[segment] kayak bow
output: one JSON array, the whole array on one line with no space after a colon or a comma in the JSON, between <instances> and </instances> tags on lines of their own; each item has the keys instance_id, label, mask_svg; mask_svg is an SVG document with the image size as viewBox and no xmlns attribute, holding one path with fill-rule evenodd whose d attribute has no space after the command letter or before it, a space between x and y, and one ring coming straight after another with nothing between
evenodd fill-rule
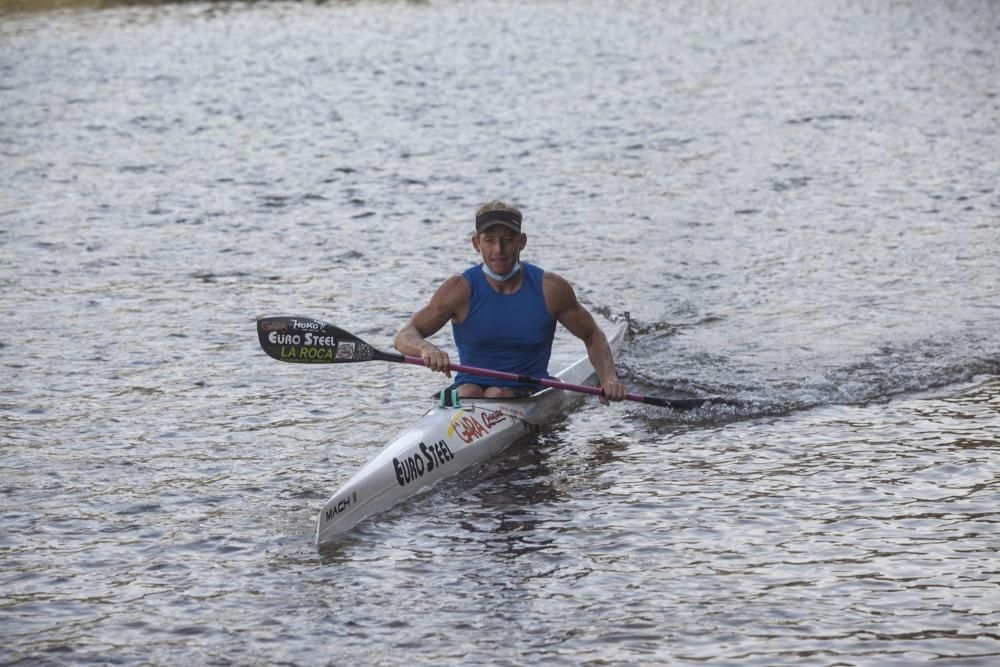
<instances>
[{"instance_id":1,"label":"kayak bow","mask_svg":"<svg viewBox=\"0 0 1000 667\"><path fill-rule=\"evenodd\" d=\"M549 387L527 398L463 399L460 406L435 405L420 420L397 436L373 459L348 480L329 500L322 509L317 522L316 539L317 547L329 543L367 518L387 510L433 484L493 457L519 438L556 419L581 400L582 395ZM585 355L555 376L562 382L593 386L597 376ZM613 352L620 348L627 326L621 325L609 339Z\"/></svg>"}]
</instances>

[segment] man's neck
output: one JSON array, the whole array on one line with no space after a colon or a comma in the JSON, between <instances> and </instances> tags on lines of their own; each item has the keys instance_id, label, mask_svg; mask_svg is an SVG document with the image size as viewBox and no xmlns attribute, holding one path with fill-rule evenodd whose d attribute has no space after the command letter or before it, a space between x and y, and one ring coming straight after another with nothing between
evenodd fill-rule
<instances>
[{"instance_id":1,"label":"man's neck","mask_svg":"<svg viewBox=\"0 0 1000 667\"><path fill-rule=\"evenodd\" d=\"M523 282L523 267L522 270L517 272L516 274L506 281L498 281L485 274L484 276L489 285L498 293L503 294L512 294L518 291Z\"/></svg>"}]
</instances>

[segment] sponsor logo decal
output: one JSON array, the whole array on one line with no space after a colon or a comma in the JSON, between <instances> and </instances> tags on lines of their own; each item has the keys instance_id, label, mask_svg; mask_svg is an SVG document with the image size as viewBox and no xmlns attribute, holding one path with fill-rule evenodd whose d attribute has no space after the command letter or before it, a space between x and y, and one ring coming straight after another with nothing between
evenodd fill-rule
<instances>
[{"instance_id":1,"label":"sponsor logo decal","mask_svg":"<svg viewBox=\"0 0 1000 667\"><path fill-rule=\"evenodd\" d=\"M308 332L303 334L272 331L268 335L268 341L272 344L281 346L280 359L285 360L316 362L332 362L336 358L346 358L341 355L337 356L339 351L337 346L338 342L336 336L323 336ZM351 353L353 354L353 343L351 343Z\"/></svg>"},{"instance_id":2,"label":"sponsor logo decal","mask_svg":"<svg viewBox=\"0 0 1000 667\"><path fill-rule=\"evenodd\" d=\"M483 436L488 434L488 431L474 416L463 414L460 412L453 417L449 426L448 435L451 436L457 434L464 443L469 444Z\"/></svg>"},{"instance_id":3,"label":"sponsor logo decal","mask_svg":"<svg viewBox=\"0 0 1000 667\"><path fill-rule=\"evenodd\" d=\"M470 414L460 410L452 417L448 430L448 436L458 436L466 445L488 434L497 427L505 423L508 418L512 420L516 418L512 411L506 408L501 407L491 411L481 410L477 413Z\"/></svg>"},{"instance_id":4,"label":"sponsor logo decal","mask_svg":"<svg viewBox=\"0 0 1000 667\"><path fill-rule=\"evenodd\" d=\"M349 342L343 342L338 346L335 358L338 359L351 359L354 357L355 349L355 343Z\"/></svg>"},{"instance_id":5,"label":"sponsor logo decal","mask_svg":"<svg viewBox=\"0 0 1000 667\"><path fill-rule=\"evenodd\" d=\"M454 455L444 439L439 441L431 445L421 442L418 446L419 451L407 457L400 459L394 457L392 461L398 485L405 486L419 479L436 468L454 459Z\"/></svg>"},{"instance_id":6,"label":"sponsor logo decal","mask_svg":"<svg viewBox=\"0 0 1000 667\"><path fill-rule=\"evenodd\" d=\"M328 507L325 512L325 520L328 522L335 518L344 511L357 504L357 493L353 491L350 495L340 499L337 503Z\"/></svg>"},{"instance_id":7,"label":"sponsor logo decal","mask_svg":"<svg viewBox=\"0 0 1000 667\"><path fill-rule=\"evenodd\" d=\"M338 339L334 336L321 336L310 333L305 333L304 335L285 333L279 333L276 331L271 331L268 335L268 341L274 344L286 345L289 344L297 345L302 344L309 346L323 346L336 347Z\"/></svg>"},{"instance_id":8,"label":"sponsor logo decal","mask_svg":"<svg viewBox=\"0 0 1000 667\"><path fill-rule=\"evenodd\" d=\"M280 360L291 360L317 363L333 361L335 348L330 347L282 346L280 354Z\"/></svg>"},{"instance_id":9,"label":"sponsor logo decal","mask_svg":"<svg viewBox=\"0 0 1000 667\"><path fill-rule=\"evenodd\" d=\"M493 410L495 411L485 412L481 415L482 417L483 423L487 429L491 429L495 426L503 422L507 419L508 415L499 410Z\"/></svg>"},{"instance_id":10,"label":"sponsor logo decal","mask_svg":"<svg viewBox=\"0 0 1000 667\"><path fill-rule=\"evenodd\" d=\"M317 331L321 329L322 325L314 321L291 319L293 330L306 331Z\"/></svg>"},{"instance_id":11,"label":"sponsor logo decal","mask_svg":"<svg viewBox=\"0 0 1000 667\"><path fill-rule=\"evenodd\" d=\"M287 331L287 326L285 322L278 320L263 320L260 325L262 330L268 332Z\"/></svg>"}]
</instances>

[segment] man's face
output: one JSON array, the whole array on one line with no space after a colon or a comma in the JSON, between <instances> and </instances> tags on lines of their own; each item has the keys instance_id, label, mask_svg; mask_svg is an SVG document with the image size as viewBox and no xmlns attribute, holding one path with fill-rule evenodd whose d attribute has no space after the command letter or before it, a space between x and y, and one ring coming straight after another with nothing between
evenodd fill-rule
<instances>
[{"instance_id":1,"label":"man's face","mask_svg":"<svg viewBox=\"0 0 1000 667\"><path fill-rule=\"evenodd\" d=\"M519 253L524 248L525 235L517 233L501 225L495 225L479 233L473 237L473 245L489 268L494 272L502 275L510 271L518 260Z\"/></svg>"}]
</instances>

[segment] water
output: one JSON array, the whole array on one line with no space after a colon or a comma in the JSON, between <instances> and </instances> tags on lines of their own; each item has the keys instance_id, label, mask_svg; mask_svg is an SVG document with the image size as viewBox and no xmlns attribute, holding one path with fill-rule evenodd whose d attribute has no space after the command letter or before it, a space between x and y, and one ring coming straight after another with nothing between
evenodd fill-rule
<instances>
[{"instance_id":1,"label":"water","mask_svg":"<svg viewBox=\"0 0 1000 667\"><path fill-rule=\"evenodd\" d=\"M994 3L746 3L441 2L74 4L42 11L28 2L0 8L0 358L0 513L0 657L13 664L525 664L629 664L988 665L1000 659L997 520L1000 428L1000 150L1000 13ZM587 406L540 436L364 525L329 550L312 545L315 516L328 495L424 409L424 397L440 382L425 371L379 364L310 369L273 362L255 345L253 321L266 313L321 316L386 349L397 326L448 276L475 260L467 240L476 204L499 195L523 206L529 259L568 278L602 320L632 313L634 336L618 363L628 382L649 393L740 397L746 406L680 414L635 405ZM578 356L579 344L561 333L553 367Z\"/></svg>"}]
</instances>

